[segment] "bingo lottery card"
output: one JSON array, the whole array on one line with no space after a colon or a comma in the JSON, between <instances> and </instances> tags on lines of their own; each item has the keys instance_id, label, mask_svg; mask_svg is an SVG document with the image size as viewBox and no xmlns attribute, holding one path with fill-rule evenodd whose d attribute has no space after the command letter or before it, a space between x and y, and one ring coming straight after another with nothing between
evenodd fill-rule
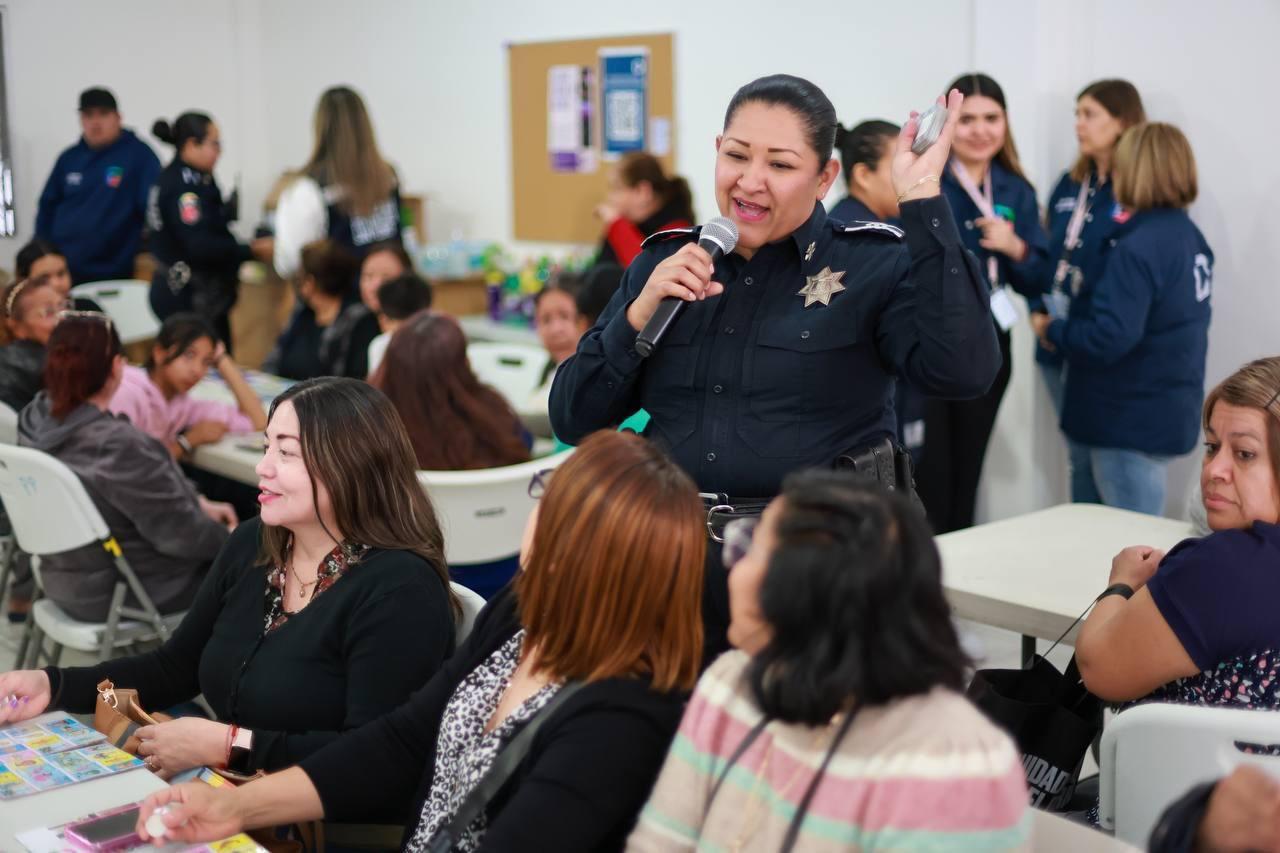
<instances>
[{"instance_id":1,"label":"bingo lottery card","mask_svg":"<svg viewBox=\"0 0 1280 853\"><path fill-rule=\"evenodd\" d=\"M0 800L7 800L76 783L82 781L144 766L142 761L105 742L104 736L70 717L66 716L39 722L28 722L0 729Z\"/></svg>"}]
</instances>

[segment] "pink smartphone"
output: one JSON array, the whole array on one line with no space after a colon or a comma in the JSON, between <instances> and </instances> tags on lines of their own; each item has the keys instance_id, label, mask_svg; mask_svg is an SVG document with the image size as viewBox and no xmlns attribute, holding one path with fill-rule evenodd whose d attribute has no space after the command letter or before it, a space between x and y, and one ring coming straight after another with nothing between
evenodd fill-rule
<instances>
[{"instance_id":1,"label":"pink smartphone","mask_svg":"<svg viewBox=\"0 0 1280 853\"><path fill-rule=\"evenodd\" d=\"M135 829L139 815L139 808L135 806L120 812L83 821L67 826L64 837L79 849L96 853L122 850L143 844Z\"/></svg>"}]
</instances>

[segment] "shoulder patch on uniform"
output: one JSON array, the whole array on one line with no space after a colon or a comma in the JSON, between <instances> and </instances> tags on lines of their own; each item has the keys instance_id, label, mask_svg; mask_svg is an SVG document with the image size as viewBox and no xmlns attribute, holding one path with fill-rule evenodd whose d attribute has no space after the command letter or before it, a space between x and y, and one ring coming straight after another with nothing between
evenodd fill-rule
<instances>
[{"instance_id":1,"label":"shoulder patch on uniform","mask_svg":"<svg viewBox=\"0 0 1280 853\"><path fill-rule=\"evenodd\" d=\"M880 233L898 239L903 239L905 231L897 227L883 222L867 221L854 221L847 224L843 229L843 233L866 232Z\"/></svg>"},{"instance_id":2,"label":"shoulder patch on uniform","mask_svg":"<svg viewBox=\"0 0 1280 853\"><path fill-rule=\"evenodd\" d=\"M698 230L697 228L689 227L687 228L678 228L668 229L656 232L645 239L642 243L642 248L646 248L652 243L660 242L678 237L690 238L696 235Z\"/></svg>"}]
</instances>

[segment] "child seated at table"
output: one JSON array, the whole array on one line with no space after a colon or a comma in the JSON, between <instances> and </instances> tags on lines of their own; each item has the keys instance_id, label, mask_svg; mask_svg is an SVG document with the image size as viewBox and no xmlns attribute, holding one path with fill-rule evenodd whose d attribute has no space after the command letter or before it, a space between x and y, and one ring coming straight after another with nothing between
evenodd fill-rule
<instances>
[{"instance_id":1,"label":"child seated at table","mask_svg":"<svg viewBox=\"0 0 1280 853\"><path fill-rule=\"evenodd\" d=\"M206 319L194 313L178 313L166 318L144 367L125 366L122 383L110 401L110 411L127 416L134 426L164 443L174 458L185 458L195 447L218 441L228 432L237 433L259 432L266 427L266 415L258 396L249 385ZM236 406L215 401L194 399L188 394L211 370L215 368L236 400Z\"/></svg>"},{"instance_id":2,"label":"child seated at table","mask_svg":"<svg viewBox=\"0 0 1280 853\"><path fill-rule=\"evenodd\" d=\"M431 306L432 294L430 284L416 274L408 273L383 282L377 289L377 316L381 332L369 345L368 356L370 374L377 370L384 356L392 335L409 317Z\"/></svg>"}]
</instances>

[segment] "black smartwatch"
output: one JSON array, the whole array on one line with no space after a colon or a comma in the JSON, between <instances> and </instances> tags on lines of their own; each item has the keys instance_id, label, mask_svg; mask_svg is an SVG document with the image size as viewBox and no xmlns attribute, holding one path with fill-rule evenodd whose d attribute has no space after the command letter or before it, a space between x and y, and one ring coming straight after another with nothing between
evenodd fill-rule
<instances>
[{"instance_id":1,"label":"black smartwatch","mask_svg":"<svg viewBox=\"0 0 1280 853\"><path fill-rule=\"evenodd\" d=\"M1133 588L1126 584L1118 583L1110 586L1099 595L1095 601L1100 601L1107 596L1118 595L1123 596L1126 600L1131 599L1135 592Z\"/></svg>"},{"instance_id":2,"label":"black smartwatch","mask_svg":"<svg viewBox=\"0 0 1280 853\"><path fill-rule=\"evenodd\" d=\"M233 725L231 733L229 751L227 759L227 770L247 775L252 773L252 751L253 735L252 731Z\"/></svg>"}]
</instances>

